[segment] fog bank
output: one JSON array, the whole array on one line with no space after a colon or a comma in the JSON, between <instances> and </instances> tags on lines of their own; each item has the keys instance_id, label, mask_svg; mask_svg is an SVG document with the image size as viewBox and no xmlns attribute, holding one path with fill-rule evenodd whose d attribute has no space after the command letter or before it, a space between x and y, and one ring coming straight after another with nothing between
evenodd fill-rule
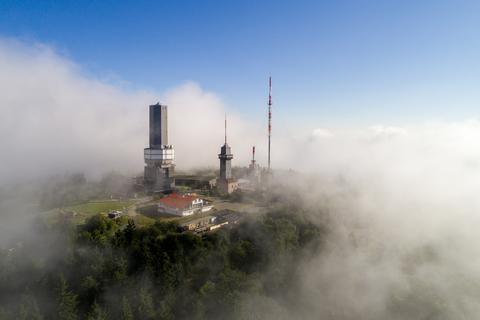
<instances>
[{"instance_id":1,"label":"fog bank","mask_svg":"<svg viewBox=\"0 0 480 320\"><path fill-rule=\"evenodd\" d=\"M81 171L93 176L113 169L133 174L143 171L143 150L148 144L148 106L157 102L169 105L169 137L176 150L178 167L186 168L216 165L217 152L223 142L224 115L228 112L229 126L229 139L234 147L236 159L246 162L250 156L250 149L263 129L247 123L234 111L228 110L219 97L213 93L205 91L195 82L186 82L164 92L132 90L87 75L79 65L59 55L51 48L42 44L31 44L0 38L0 84L2 91L0 98L0 144L3 156L0 171L0 182L8 183L31 178L44 177L52 174Z\"/></svg>"},{"instance_id":2,"label":"fog bank","mask_svg":"<svg viewBox=\"0 0 480 320\"><path fill-rule=\"evenodd\" d=\"M278 176L279 184L285 185L285 192L297 191L298 198L308 209L313 220L323 223L328 222L331 232L322 251L307 261L298 261L298 287L292 289L294 297L284 305L272 300L258 308L256 303L249 304L262 315L278 315L278 310L284 310L290 318L325 319L475 319L480 312L480 199L478 195L480 188L480 121L471 118L459 123L432 122L394 127L382 124L364 128L326 128L319 118L319 128L294 127L274 130L273 164L275 168L293 169L302 173L298 176ZM166 92L130 91L83 74L80 67L41 44L28 45L5 39L0 41L0 85L3 89L0 98L0 144L2 148L1 184L10 184L19 180L59 173L81 171L93 175L114 169L135 174L143 169L142 149L147 145L147 105L160 101L169 104L170 138L176 149L178 167L216 166L218 150L223 141L223 116L228 110L230 122L229 136L237 165L247 165L251 144L261 145L265 137L262 121L248 121L228 108L216 94L204 91L198 84L188 82Z\"/></svg>"},{"instance_id":3,"label":"fog bank","mask_svg":"<svg viewBox=\"0 0 480 320\"><path fill-rule=\"evenodd\" d=\"M475 319L480 311L480 236L478 232L480 225L480 199L478 195L480 180L478 139L480 135L480 123L474 119L460 123L435 123L397 128L378 126L358 130L340 131L322 129L312 132L301 167L311 171L310 175L278 177L286 187L298 193L301 200L311 213L312 219L328 224L331 232L324 248L310 260L299 263L298 275L299 285L287 309L290 317L316 319Z\"/></svg>"}]
</instances>

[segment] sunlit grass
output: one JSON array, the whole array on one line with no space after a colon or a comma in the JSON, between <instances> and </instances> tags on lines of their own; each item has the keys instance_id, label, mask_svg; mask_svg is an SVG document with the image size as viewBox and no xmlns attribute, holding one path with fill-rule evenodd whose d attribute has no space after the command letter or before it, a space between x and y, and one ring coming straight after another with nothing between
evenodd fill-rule
<instances>
[{"instance_id":1,"label":"sunlit grass","mask_svg":"<svg viewBox=\"0 0 480 320\"><path fill-rule=\"evenodd\" d=\"M48 222L53 223L57 222L62 219L70 220L75 224L80 224L85 222L85 220L97 214L106 214L113 210L121 210L126 212L130 206L134 204L134 201L130 200L126 201L102 201L88 202L81 204L60 208L55 209L50 211L46 213Z\"/></svg>"}]
</instances>

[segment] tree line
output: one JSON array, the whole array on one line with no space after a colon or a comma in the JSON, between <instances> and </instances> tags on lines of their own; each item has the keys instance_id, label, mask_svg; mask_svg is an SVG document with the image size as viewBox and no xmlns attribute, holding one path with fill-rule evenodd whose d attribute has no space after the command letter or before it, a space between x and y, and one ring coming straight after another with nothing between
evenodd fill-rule
<instances>
[{"instance_id":1,"label":"tree line","mask_svg":"<svg viewBox=\"0 0 480 320\"><path fill-rule=\"evenodd\" d=\"M30 234L19 240L10 248L3 248L0 253L0 319L183 319L249 319L260 312L255 305L247 302L249 297L263 297L279 302L286 301L297 280L298 262L321 248L325 228L311 222L302 211L289 208L280 208L258 217L245 219L236 226L200 236L182 231L176 223L157 222L149 227L138 227L132 220L122 219L113 220L100 215L93 216L82 225L75 226L64 220L52 226L38 222Z\"/></svg>"}]
</instances>

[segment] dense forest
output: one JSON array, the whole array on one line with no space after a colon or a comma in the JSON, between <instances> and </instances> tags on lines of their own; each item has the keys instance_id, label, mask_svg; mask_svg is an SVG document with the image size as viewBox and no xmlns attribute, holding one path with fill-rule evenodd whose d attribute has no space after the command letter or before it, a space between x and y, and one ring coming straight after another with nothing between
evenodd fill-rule
<instances>
[{"instance_id":1,"label":"dense forest","mask_svg":"<svg viewBox=\"0 0 480 320\"><path fill-rule=\"evenodd\" d=\"M253 296L282 303L288 301L294 290L299 260L306 259L322 247L322 240L326 231L317 224L311 223L301 211L285 207L262 215L245 219L236 226L200 236L182 232L175 223L157 222L149 227L139 227L127 219L111 220L100 215L94 216L84 224L75 226L66 221L51 226L37 221L35 228L9 248L4 248L0 253L0 319L248 319L261 318L259 307L263 302L251 303Z\"/></svg>"}]
</instances>

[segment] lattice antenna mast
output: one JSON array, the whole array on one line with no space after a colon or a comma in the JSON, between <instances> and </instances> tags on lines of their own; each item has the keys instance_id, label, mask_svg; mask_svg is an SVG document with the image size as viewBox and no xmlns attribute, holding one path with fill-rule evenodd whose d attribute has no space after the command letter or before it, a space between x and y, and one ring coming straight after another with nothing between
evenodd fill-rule
<instances>
[{"instance_id":1,"label":"lattice antenna mast","mask_svg":"<svg viewBox=\"0 0 480 320\"><path fill-rule=\"evenodd\" d=\"M270 173L271 165L271 129L272 109L272 81L270 76L269 78L269 91L268 110L268 170Z\"/></svg>"},{"instance_id":2,"label":"lattice antenna mast","mask_svg":"<svg viewBox=\"0 0 480 320\"><path fill-rule=\"evenodd\" d=\"M227 116L225 113L225 130L224 128L225 132L225 144L227 144Z\"/></svg>"}]
</instances>

